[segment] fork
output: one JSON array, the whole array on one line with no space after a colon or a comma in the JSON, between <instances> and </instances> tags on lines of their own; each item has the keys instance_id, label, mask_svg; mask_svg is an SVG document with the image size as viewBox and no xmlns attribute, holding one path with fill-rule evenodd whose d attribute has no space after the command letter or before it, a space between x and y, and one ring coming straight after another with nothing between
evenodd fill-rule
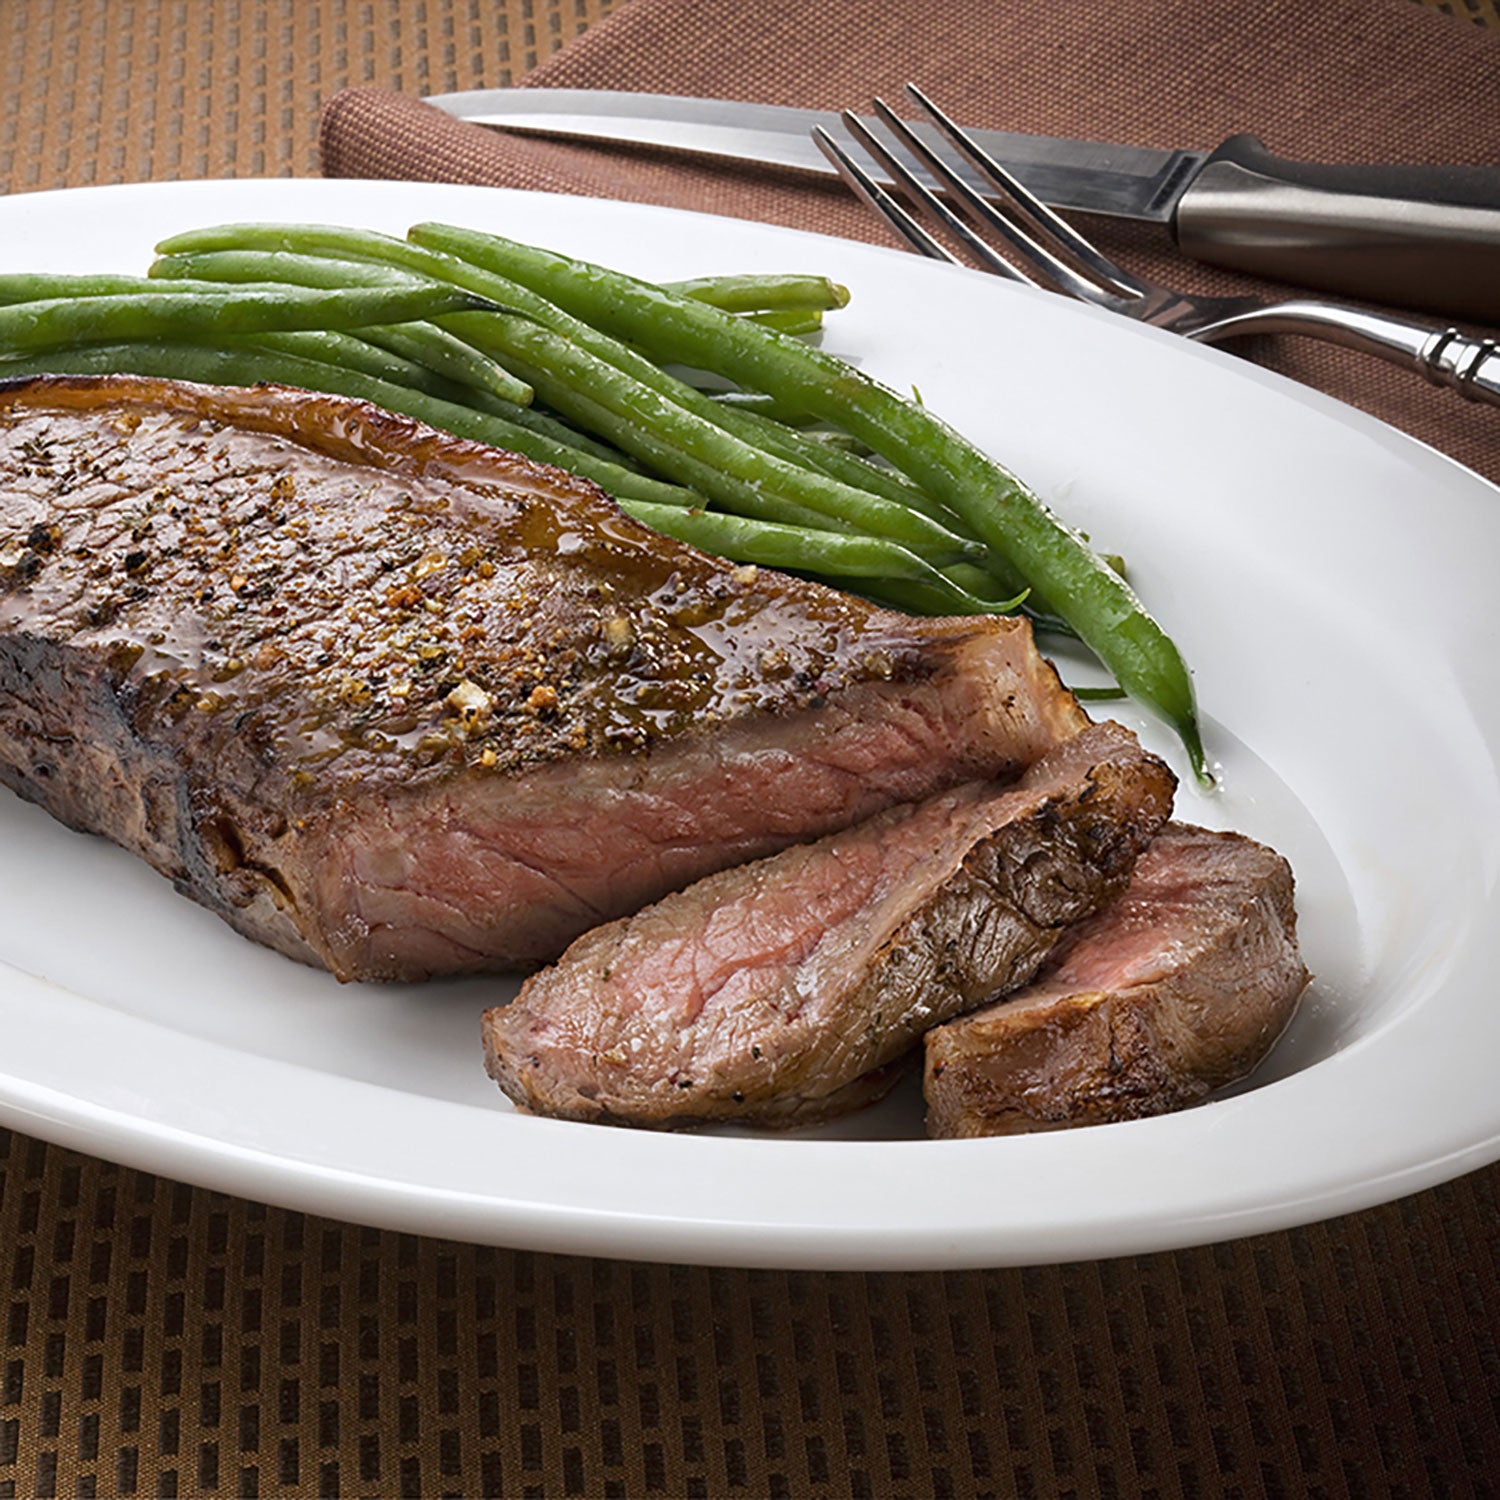
<instances>
[{"instance_id":1,"label":"fork","mask_svg":"<svg viewBox=\"0 0 1500 1500\"><path fill-rule=\"evenodd\" d=\"M1046 285L1090 304L1198 342L1213 343L1258 333L1301 333L1353 348L1420 372L1430 383L1455 390L1466 399L1500 404L1500 347L1494 340L1472 338L1453 328L1325 301L1295 298L1271 302L1257 297L1216 297L1184 294L1132 274L1112 262L983 150L917 87L908 83L905 91L951 147L994 192L999 208L879 98L874 110L905 158L848 110L840 118L855 140L887 173L928 220L959 241L991 272L1035 286ZM932 258L961 262L820 125L812 137L851 189L916 251ZM919 164L1028 270L1020 269L924 182L910 162Z\"/></svg>"}]
</instances>

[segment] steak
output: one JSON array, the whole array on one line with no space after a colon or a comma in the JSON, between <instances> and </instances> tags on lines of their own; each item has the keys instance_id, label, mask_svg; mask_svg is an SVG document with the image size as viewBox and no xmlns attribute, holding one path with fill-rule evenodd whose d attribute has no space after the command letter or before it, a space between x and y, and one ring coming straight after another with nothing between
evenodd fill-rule
<instances>
[{"instance_id":1,"label":"steak","mask_svg":"<svg viewBox=\"0 0 1500 1500\"><path fill-rule=\"evenodd\" d=\"M244 934L347 978L401 979L544 963L582 932L705 875L972 779L1010 777L1088 723L1017 619L914 620L792 577L715 560L635 524L591 483L351 400L278 388L221 389L130 377L20 381L0 389L0 779L72 826L105 835L137 853Z\"/></svg>"},{"instance_id":2,"label":"steak","mask_svg":"<svg viewBox=\"0 0 1500 1500\"><path fill-rule=\"evenodd\" d=\"M927 1032L925 1085L929 1134L940 1137L993 1135L1131 1119L1176 1110L1251 1072L1286 1028L1308 979L1297 948L1292 873L1279 854L1243 836L1171 824L1142 856L1125 895L1081 927L1056 965L1019 995Z\"/></svg>"},{"instance_id":3,"label":"steak","mask_svg":"<svg viewBox=\"0 0 1500 1500\"><path fill-rule=\"evenodd\" d=\"M1072 926L1123 889L1137 855L1169 814L1175 778L1122 727L1103 723L1051 751L1010 788L976 782L878 815L855 828L713 876L577 940L555 966L527 979L514 1003L488 1012L483 1024L488 1069L511 1098L536 1113L657 1127L723 1119L786 1126L828 1117L875 1098L899 1073L894 1065L926 1029L1026 982Z\"/></svg>"}]
</instances>

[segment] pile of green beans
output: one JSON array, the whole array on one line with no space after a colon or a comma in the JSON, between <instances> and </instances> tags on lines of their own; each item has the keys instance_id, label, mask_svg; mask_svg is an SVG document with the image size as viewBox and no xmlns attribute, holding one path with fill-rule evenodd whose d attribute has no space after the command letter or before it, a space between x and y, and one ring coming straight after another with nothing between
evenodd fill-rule
<instances>
[{"instance_id":1,"label":"pile of green beans","mask_svg":"<svg viewBox=\"0 0 1500 1500\"><path fill-rule=\"evenodd\" d=\"M1109 560L1098 556L1015 478L934 416L801 338L848 297L826 278L759 274L656 285L509 240L445 225L417 225L406 239L328 226L243 224L192 231L163 242L148 277L0 276L0 378L41 373L131 373L225 384L282 383L355 397L592 478L639 520L663 533L738 561L794 570L918 613L1016 612L1085 641L1126 690L1176 728L1199 780L1208 780L1190 677L1177 650Z\"/></svg>"}]
</instances>

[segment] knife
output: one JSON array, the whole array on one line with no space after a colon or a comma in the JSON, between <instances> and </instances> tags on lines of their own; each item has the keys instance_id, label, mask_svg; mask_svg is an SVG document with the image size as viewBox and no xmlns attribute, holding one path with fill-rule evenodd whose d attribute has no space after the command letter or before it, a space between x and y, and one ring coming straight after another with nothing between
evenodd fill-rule
<instances>
[{"instance_id":1,"label":"knife","mask_svg":"<svg viewBox=\"0 0 1500 1500\"><path fill-rule=\"evenodd\" d=\"M1491 322L1500 322L1500 166L1388 165L1327 165L1280 159L1251 134L1234 135L1212 151L1160 149L976 129L978 143L1053 207L1165 224L1181 251L1200 261L1285 281ZM529 133L668 148L830 175L832 170L810 139L812 126L841 129L837 113L721 100L607 91L536 88L484 90L433 96L427 101L466 121Z\"/></svg>"}]
</instances>

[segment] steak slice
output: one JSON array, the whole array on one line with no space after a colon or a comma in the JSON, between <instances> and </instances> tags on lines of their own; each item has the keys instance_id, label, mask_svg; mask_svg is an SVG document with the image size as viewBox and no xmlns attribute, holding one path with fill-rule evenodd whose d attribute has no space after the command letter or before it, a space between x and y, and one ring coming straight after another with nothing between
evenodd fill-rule
<instances>
[{"instance_id":1,"label":"steak slice","mask_svg":"<svg viewBox=\"0 0 1500 1500\"><path fill-rule=\"evenodd\" d=\"M1251 1072L1285 1029L1308 979L1296 942L1292 872L1277 853L1241 835L1170 824L1141 857L1126 894L1081 927L1062 956L1038 982L1014 996L926 1033L928 1133L940 1137L994 1135L1139 1118L1180 1108Z\"/></svg>"},{"instance_id":2,"label":"steak slice","mask_svg":"<svg viewBox=\"0 0 1500 1500\"><path fill-rule=\"evenodd\" d=\"M1118 725L1102 723L1049 753L1010 788L977 782L880 814L857 827L711 877L579 939L555 966L529 978L513 1004L487 1012L483 1028L489 1070L510 1097L532 1111L575 1119L659 1126L715 1120L795 1125L843 1112L878 1095L900 1070L890 1069L925 1029L1027 981L1071 926L1122 890L1137 856L1169 813L1175 782L1170 772Z\"/></svg>"},{"instance_id":3,"label":"steak slice","mask_svg":"<svg viewBox=\"0 0 1500 1500\"><path fill-rule=\"evenodd\" d=\"M970 779L1013 775L1088 722L1016 619L913 620L795 578L718 561L640 527L588 482L353 401L278 388L224 389L115 377L39 379L0 387L0 779L65 821L129 847L245 934L348 978L404 978L543 963L583 931L709 873Z\"/></svg>"}]
</instances>

